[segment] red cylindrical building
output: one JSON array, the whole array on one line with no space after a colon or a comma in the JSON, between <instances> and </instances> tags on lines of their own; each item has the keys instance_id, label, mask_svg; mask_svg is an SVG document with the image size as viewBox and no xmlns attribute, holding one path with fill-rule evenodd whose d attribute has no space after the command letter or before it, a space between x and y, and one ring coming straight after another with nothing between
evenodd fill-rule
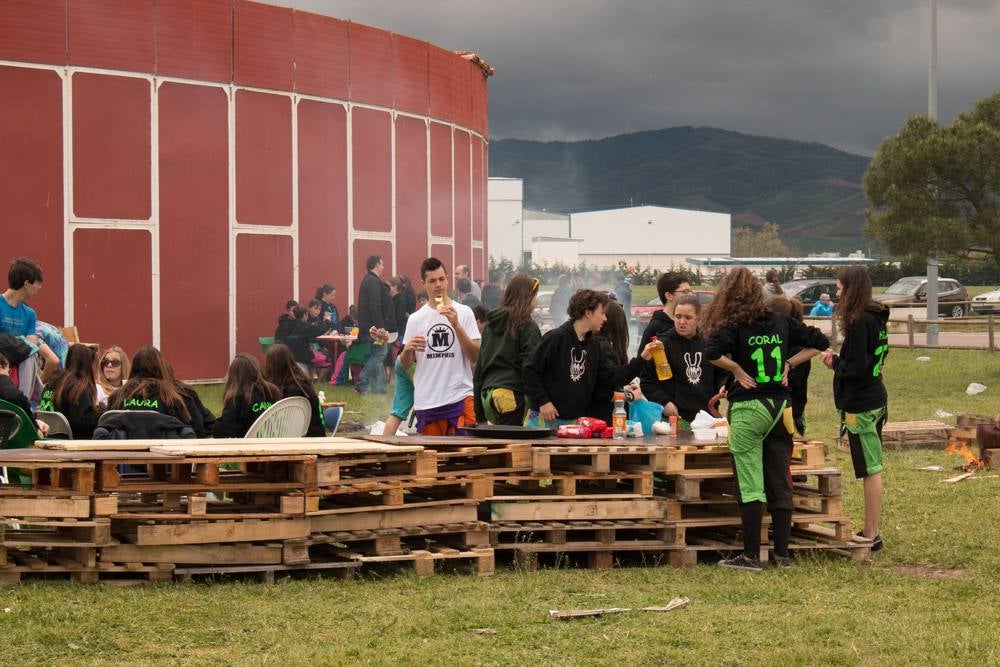
<instances>
[{"instance_id":1,"label":"red cylindrical building","mask_svg":"<svg viewBox=\"0 0 1000 667\"><path fill-rule=\"evenodd\" d=\"M42 321L77 325L84 339L133 351L143 343L160 346L181 378L220 378L235 351L259 352L257 337L271 335L286 299L307 300L320 283L335 284L341 313L354 301L367 255L382 254L388 275L407 274L419 285L419 262L432 253L448 265L469 264L478 279L486 270L487 88L484 70L465 58L425 42L343 20L241 0L39 0L0 2L0 217L7 256L29 256L45 270L44 288L32 303Z\"/></svg>"}]
</instances>

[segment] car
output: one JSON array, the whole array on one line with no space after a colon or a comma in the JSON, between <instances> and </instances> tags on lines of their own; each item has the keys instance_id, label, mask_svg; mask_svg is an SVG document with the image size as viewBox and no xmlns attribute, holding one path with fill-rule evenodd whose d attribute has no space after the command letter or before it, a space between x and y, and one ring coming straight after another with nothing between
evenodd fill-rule
<instances>
[{"instance_id":1,"label":"car","mask_svg":"<svg viewBox=\"0 0 1000 667\"><path fill-rule=\"evenodd\" d=\"M648 324L655 312L662 309L663 305L658 296L648 301L643 305L634 305L631 309L632 319L644 326ZM710 290L693 290L692 294L697 295L703 307L715 297L715 292Z\"/></svg>"},{"instance_id":2,"label":"car","mask_svg":"<svg viewBox=\"0 0 1000 667\"><path fill-rule=\"evenodd\" d=\"M875 300L891 307L919 307L927 301L926 276L913 276L899 279L885 290L882 294L872 295ZM938 278L938 288L939 314L944 316L957 317L963 317L968 310L969 292L958 280L948 278Z\"/></svg>"},{"instance_id":3,"label":"car","mask_svg":"<svg viewBox=\"0 0 1000 667\"><path fill-rule=\"evenodd\" d=\"M803 303L805 314L809 313L815 303L820 300L820 296L825 293L830 295L831 300L835 305L837 301L836 278L819 278L815 279L803 279L790 281L782 284L782 289L785 295L790 298L796 298Z\"/></svg>"},{"instance_id":4,"label":"car","mask_svg":"<svg viewBox=\"0 0 1000 667\"><path fill-rule=\"evenodd\" d=\"M542 331L546 331L552 328L552 319L550 309L553 291L541 291L537 294L535 307L531 316Z\"/></svg>"},{"instance_id":5,"label":"car","mask_svg":"<svg viewBox=\"0 0 1000 667\"><path fill-rule=\"evenodd\" d=\"M991 314L1000 313L1000 286L996 290L990 291L973 297L971 306L971 310L977 314Z\"/></svg>"}]
</instances>

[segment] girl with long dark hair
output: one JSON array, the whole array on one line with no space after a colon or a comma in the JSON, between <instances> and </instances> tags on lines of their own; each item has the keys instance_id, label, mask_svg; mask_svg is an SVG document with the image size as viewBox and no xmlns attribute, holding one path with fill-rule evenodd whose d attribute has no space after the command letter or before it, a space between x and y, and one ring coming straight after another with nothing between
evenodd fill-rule
<instances>
[{"instance_id":1,"label":"girl with long dark hair","mask_svg":"<svg viewBox=\"0 0 1000 667\"><path fill-rule=\"evenodd\" d=\"M765 308L763 293L754 275L744 267L738 267L727 275L706 313L704 323L708 339L704 355L707 360L734 376L727 390L729 405L729 442L736 474L744 544L742 554L719 562L719 566L760 571L760 538L764 503L768 506L772 519L775 563L790 566L789 547L793 504L789 468L794 427L787 380L788 371L828 348L829 341L819 330ZM789 351L796 346L804 349L793 356Z\"/></svg>"},{"instance_id":2,"label":"girl with long dark hair","mask_svg":"<svg viewBox=\"0 0 1000 667\"><path fill-rule=\"evenodd\" d=\"M602 348L603 356L617 366L627 365L629 361L628 353L629 333L627 320L622 306L614 300L609 300L605 310L606 319L600 330L595 335ZM588 411L589 415L603 420L610 424L614 407L613 400L614 393L622 390L622 384L599 383L595 389L592 403Z\"/></svg>"},{"instance_id":3,"label":"girl with long dark hair","mask_svg":"<svg viewBox=\"0 0 1000 667\"><path fill-rule=\"evenodd\" d=\"M65 368L57 373L44 388L39 406L40 410L61 412L70 424L73 439L90 439L96 427L100 412L97 400L97 387L95 379L95 366L96 356L94 350L85 345L76 344L70 347L66 357Z\"/></svg>"},{"instance_id":4,"label":"girl with long dark hair","mask_svg":"<svg viewBox=\"0 0 1000 667\"><path fill-rule=\"evenodd\" d=\"M872 299L872 284L867 270L860 266L848 266L839 271L837 280L838 304L833 318L844 337L839 355L828 349L823 355L823 363L834 372L833 386L835 406L841 413L842 428L847 434L856 477L863 480L865 510L864 529L859 535L862 541L872 540L872 551L880 551L883 545L879 530L880 508L883 491L882 471L883 467L881 433L887 417L887 394L882 376L883 364L889 349L887 333L888 308Z\"/></svg>"},{"instance_id":5,"label":"girl with long dark hair","mask_svg":"<svg viewBox=\"0 0 1000 667\"><path fill-rule=\"evenodd\" d=\"M275 344L270 347L266 355L263 370L263 378L281 390L281 398L296 396L304 397L309 401L311 409L311 417L309 426L306 436L311 437L325 437L325 431L322 412L317 393L313 387L311 382L296 362L290 348L282 344Z\"/></svg>"},{"instance_id":6,"label":"girl with long dark hair","mask_svg":"<svg viewBox=\"0 0 1000 667\"><path fill-rule=\"evenodd\" d=\"M150 410L173 416L185 424L190 425L192 420L184 398L178 390L168 366L159 350L155 347L147 346L139 349L133 359L130 377L121 388L115 391L108 399L109 408L117 410Z\"/></svg>"},{"instance_id":7,"label":"girl with long dark hair","mask_svg":"<svg viewBox=\"0 0 1000 667\"><path fill-rule=\"evenodd\" d=\"M486 325L483 330L479 354L473 377L473 393L477 421L508 425L523 425L528 415L529 408L522 372L523 365L541 339L541 332L532 318L539 284L537 279L525 274L517 274L511 279L499 307L487 315Z\"/></svg>"},{"instance_id":8,"label":"girl with long dark hair","mask_svg":"<svg viewBox=\"0 0 1000 667\"><path fill-rule=\"evenodd\" d=\"M253 356L240 352L229 365L223 397L223 412L214 425L213 432L215 437L241 438L245 436L251 425L264 411L281 398L280 390L273 384L262 377L259 363Z\"/></svg>"}]
</instances>

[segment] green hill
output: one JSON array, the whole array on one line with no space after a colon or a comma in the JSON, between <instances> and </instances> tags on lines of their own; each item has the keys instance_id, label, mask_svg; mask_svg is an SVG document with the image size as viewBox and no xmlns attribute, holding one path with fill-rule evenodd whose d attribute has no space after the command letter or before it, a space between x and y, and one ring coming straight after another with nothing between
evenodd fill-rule
<instances>
[{"instance_id":1,"label":"green hill","mask_svg":"<svg viewBox=\"0 0 1000 667\"><path fill-rule=\"evenodd\" d=\"M490 176L523 177L525 189L525 207L569 212L588 209L647 204L728 212L734 216L734 224L759 225L766 221L779 224L792 246L813 247L823 237L822 246L860 247L866 202L860 184L869 159L816 143L756 136L707 127L678 127L575 142L544 142L509 139L491 141L489 155Z\"/></svg>"}]
</instances>

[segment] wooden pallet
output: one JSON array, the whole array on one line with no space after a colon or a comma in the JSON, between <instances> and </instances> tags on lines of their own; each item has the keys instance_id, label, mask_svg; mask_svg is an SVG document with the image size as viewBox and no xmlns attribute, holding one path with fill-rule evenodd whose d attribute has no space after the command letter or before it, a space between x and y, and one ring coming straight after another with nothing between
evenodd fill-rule
<instances>
[{"instance_id":1,"label":"wooden pallet","mask_svg":"<svg viewBox=\"0 0 1000 667\"><path fill-rule=\"evenodd\" d=\"M799 552L826 552L850 557L858 561L866 561L871 559L871 545L852 541L849 536L845 538L838 537L835 532L818 526L809 526L793 525L789 547L794 555ZM691 564L696 563L699 552L736 552L743 550L743 543L738 530L720 530L712 531L704 530L691 535L685 549L689 551ZM760 560L767 563L773 549L773 545L762 539Z\"/></svg>"},{"instance_id":2,"label":"wooden pallet","mask_svg":"<svg viewBox=\"0 0 1000 667\"><path fill-rule=\"evenodd\" d=\"M336 559L325 562L312 562L294 565L284 564L266 564L220 565L208 567L183 567L174 569L173 574L177 581L189 583L197 579L225 579L253 577L266 584L274 584L276 574L297 575L332 575L338 578L347 579L352 577L361 564L355 562Z\"/></svg>"},{"instance_id":3,"label":"wooden pallet","mask_svg":"<svg viewBox=\"0 0 1000 667\"><path fill-rule=\"evenodd\" d=\"M504 562L508 560L516 570L534 571L541 568L584 568L598 570L610 570L616 567L628 566L655 567L667 565L678 567L684 564L678 562L678 556L683 553L683 548L672 546L649 546L642 548L634 548L595 543L574 545L522 545L509 550L497 552Z\"/></svg>"},{"instance_id":4,"label":"wooden pallet","mask_svg":"<svg viewBox=\"0 0 1000 667\"><path fill-rule=\"evenodd\" d=\"M554 471L583 472L598 473L642 471L654 472L665 468L668 448L660 445L558 445L534 447L532 451L532 473L537 474L550 474Z\"/></svg>"},{"instance_id":5,"label":"wooden pallet","mask_svg":"<svg viewBox=\"0 0 1000 667\"><path fill-rule=\"evenodd\" d=\"M710 500L722 494L729 494L735 497L736 491L736 482L731 469L700 469L666 475L657 478L654 484L655 495L686 501ZM801 482L793 482L793 486L798 486L804 489L812 485L816 488L830 489L839 487L842 471L838 468L812 468L793 464L790 468L792 477L806 478ZM837 481L823 481L823 478L835 478ZM828 491L826 495L834 495Z\"/></svg>"},{"instance_id":6,"label":"wooden pallet","mask_svg":"<svg viewBox=\"0 0 1000 667\"><path fill-rule=\"evenodd\" d=\"M377 479L383 481L398 480L433 476L438 473L437 460L433 452L404 450L398 453L375 453L363 455L328 457L318 457L315 461L292 465L292 478L308 486L323 487L361 480Z\"/></svg>"},{"instance_id":7,"label":"wooden pallet","mask_svg":"<svg viewBox=\"0 0 1000 667\"><path fill-rule=\"evenodd\" d=\"M484 505L484 511L489 511L490 522L531 521L614 520L623 519L658 519L664 517L664 507L661 499L629 496L624 498L601 496L570 496L564 497L554 496L543 499L538 499L531 497L496 501L492 500Z\"/></svg>"},{"instance_id":8,"label":"wooden pallet","mask_svg":"<svg viewBox=\"0 0 1000 667\"><path fill-rule=\"evenodd\" d=\"M312 533L322 533L335 531L370 530L478 521L477 510L480 503L474 500L457 500L415 504L387 508L379 506L352 508L308 516Z\"/></svg>"},{"instance_id":9,"label":"wooden pallet","mask_svg":"<svg viewBox=\"0 0 1000 667\"><path fill-rule=\"evenodd\" d=\"M426 550L429 544L441 545L463 550L479 547L490 547L490 524L483 522L473 521L464 523L422 526L392 529L342 531L313 534L307 541L311 558L324 553L335 553L339 549L346 549L368 555L396 555L405 554L415 550Z\"/></svg>"},{"instance_id":10,"label":"wooden pallet","mask_svg":"<svg viewBox=\"0 0 1000 667\"><path fill-rule=\"evenodd\" d=\"M283 560L283 543L251 544L247 543L223 544L139 545L119 542L115 539L112 544L101 547L97 555L101 562L116 564L139 563L172 563L180 565L211 565L215 566L281 564Z\"/></svg>"},{"instance_id":11,"label":"wooden pallet","mask_svg":"<svg viewBox=\"0 0 1000 667\"><path fill-rule=\"evenodd\" d=\"M97 518L86 520L71 519L17 518L0 518L0 546L10 549L73 548L95 547L111 543L111 520L107 518Z\"/></svg>"},{"instance_id":12,"label":"wooden pallet","mask_svg":"<svg viewBox=\"0 0 1000 667\"><path fill-rule=\"evenodd\" d=\"M47 454L37 455L34 449L0 450L0 467L14 468L29 473L31 477L30 488L36 495L49 494L72 495L92 494L94 490L95 467L92 462L65 461ZM24 490L23 485L11 483L0 485L0 489L13 491Z\"/></svg>"},{"instance_id":13,"label":"wooden pallet","mask_svg":"<svg viewBox=\"0 0 1000 667\"><path fill-rule=\"evenodd\" d=\"M304 517L299 518L277 519L209 520L194 522L175 520L169 522L131 519L113 521L113 532L116 537L138 545L178 545L244 542L269 542L308 537L310 530L310 520Z\"/></svg>"},{"instance_id":14,"label":"wooden pallet","mask_svg":"<svg viewBox=\"0 0 1000 667\"><path fill-rule=\"evenodd\" d=\"M173 565L164 563L152 565L135 564L123 565L115 565L108 563L98 563L96 567L85 565L61 554L32 552L27 554L15 553L10 555L15 564L0 568L0 584L17 584L23 581L50 580L64 581L68 580L79 583L99 583L113 585L131 585L173 581Z\"/></svg>"},{"instance_id":15,"label":"wooden pallet","mask_svg":"<svg viewBox=\"0 0 1000 667\"><path fill-rule=\"evenodd\" d=\"M414 550L404 554L395 555L371 556L358 552L345 549L334 552L337 557L360 564L364 570L375 571L381 568L404 568L419 576L432 575L445 564L466 568L478 576L492 576L495 569L494 550L489 547L480 547L467 550L461 550L439 545L433 545L428 549Z\"/></svg>"},{"instance_id":16,"label":"wooden pallet","mask_svg":"<svg viewBox=\"0 0 1000 667\"><path fill-rule=\"evenodd\" d=\"M207 491L272 492L299 490L316 485L316 456L303 455L271 456L195 457L183 459L174 458L152 464L147 460L130 461L131 451L128 456L100 461L97 468L97 488L104 492L188 494ZM142 470L134 471L123 466L142 466Z\"/></svg>"},{"instance_id":17,"label":"wooden pallet","mask_svg":"<svg viewBox=\"0 0 1000 667\"><path fill-rule=\"evenodd\" d=\"M680 501L672 499L664 499L665 517L668 521L683 521L704 519L729 518L738 519L740 510L735 497L730 498L704 499L693 501ZM819 516L843 516L843 497L805 496L793 495L794 512L803 515L809 514Z\"/></svg>"},{"instance_id":18,"label":"wooden pallet","mask_svg":"<svg viewBox=\"0 0 1000 667\"><path fill-rule=\"evenodd\" d=\"M666 457L666 465L656 472L663 474L670 474L705 469L732 470L732 460L729 446L721 443L711 445L682 445L669 448ZM792 463L800 468L822 468L825 464L825 445L819 441L793 442Z\"/></svg>"},{"instance_id":19,"label":"wooden pallet","mask_svg":"<svg viewBox=\"0 0 1000 667\"><path fill-rule=\"evenodd\" d=\"M349 484L345 483L334 486L311 490L306 495L306 514L310 516L341 512L366 507L424 505L431 503L442 503L465 499L482 500L490 496L493 489L492 476L480 474L456 477L439 476L425 479L414 478L407 480L362 480Z\"/></svg>"},{"instance_id":20,"label":"wooden pallet","mask_svg":"<svg viewBox=\"0 0 1000 667\"><path fill-rule=\"evenodd\" d=\"M494 548L499 550L512 549L531 544L563 545L571 550L580 545L599 544L609 546L620 545L637 549L645 547L655 548L676 544L675 527L669 522L658 519L643 520L591 521L503 522L491 524L490 532Z\"/></svg>"},{"instance_id":21,"label":"wooden pallet","mask_svg":"<svg viewBox=\"0 0 1000 667\"><path fill-rule=\"evenodd\" d=\"M933 420L906 422L889 422L884 425L882 432L882 444L885 449L894 450L899 450L911 447L932 446L946 446L955 428L942 422ZM843 451L849 451L847 436L837 437L837 448Z\"/></svg>"},{"instance_id":22,"label":"wooden pallet","mask_svg":"<svg viewBox=\"0 0 1000 667\"><path fill-rule=\"evenodd\" d=\"M221 492L210 499L206 493L181 494L177 493L163 493L121 494L117 496L117 509L110 517L116 519L163 520L182 520L277 518L287 518L306 515L306 495L301 490L283 493L265 492Z\"/></svg>"},{"instance_id":23,"label":"wooden pallet","mask_svg":"<svg viewBox=\"0 0 1000 667\"><path fill-rule=\"evenodd\" d=\"M597 495L601 494L651 496L653 492L653 477L651 472L638 471L626 473L583 473L577 474L565 473L543 474L495 475L491 500L501 500L526 496L554 496Z\"/></svg>"},{"instance_id":24,"label":"wooden pallet","mask_svg":"<svg viewBox=\"0 0 1000 667\"><path fill-rule=\"evenodd\" d=\"M451 473L489 473L506 474L532 470L533 452L531 443L520 442L501 445L489 445L467 446L458 448L434 450L439 471Z\"/></svg>"}]
</instances>

